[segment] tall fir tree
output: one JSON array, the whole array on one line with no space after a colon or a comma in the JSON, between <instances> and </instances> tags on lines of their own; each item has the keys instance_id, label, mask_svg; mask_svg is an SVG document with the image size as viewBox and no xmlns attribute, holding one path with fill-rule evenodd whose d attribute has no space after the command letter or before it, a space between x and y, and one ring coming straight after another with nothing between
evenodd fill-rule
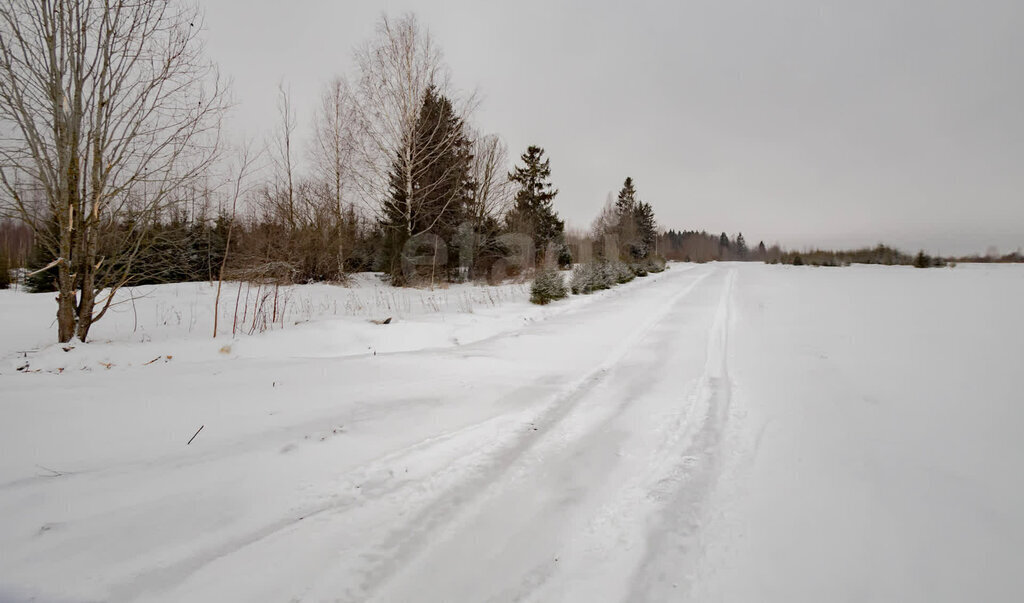
<instances>
[{"instance_id":1,"label":"tall fir tree","mask_svg":"<svg viewBox=\"0 0 1024 603\"><path fill-rule=\"evenodd\" d=\"M632 178L627 176L618 194L615 204L615 210L618 217L618 223L615 235L619 236L623 247L623 256L633 261L647 258L653 250L657 234L657 229L653 209L650 205L638 199L637 192Z\"/></svg>"},{"instance_id":2,"label":"tall fir tree","mask_svg":"<svg viewBox=\"0 0 1024 603\"><path fill-rule=\"evenodd\" d=\"M403 283L401 254L407 241L414 236L426 233L437 235L446 242L454 241L457 227L466 217L475 186L471 173L471 143L466 134L463 121L456 115L451 101L432 86L426 92L417 121L415 133L416 161L413 171L415 178L413 185L415 199L409 199L401 178L400 161L397 157L391 179L392 202L386 205L385 214L379 223L385 231L385 250L388 268L394 282ZM448 253L449 258L458 258L458 253Z\"/></svg>"},{"instance_id":3,"label":"tall fir tree","mask_svg":"<svg viewBox=\"0 0 1024 603\"><path fill-rule=\"evenodd\" d=\"M637 196L635 187L631 177L626 177L622 187L619 192L615 202L615 208L616 222L612 233L618 240L620 260L633 260L642 255L643 243L639 240L637 224Z\"/></svg>"},{"instance_id":4,"label":"tall fir tree","mask_svg":"<svg viewBox=\"0 0 1024 603\"><path fill-rule=\"evenodd\" d=\"M730 252L730 242L728 237L726 233L722 232L719 239L719 259L723 260L728 259Z\"/></svg>"},{"instance_id":5,"label":"tall fir tree","mask_svg":"<svg viewBox=\"0 0 1024 603\"><path fill-rule=\"evenodd\" d=\"M544 150L532 144L521 157L524 166L516 166L508 176L510 181L518 185L513 207L506 218L507 227L513 231L526 233L533 237L538 260L544 254L550 244L556 246L557 260L560 265L571 262L571 257L567 257L567 249L564 243L564 221L560 220L553 206L553 200L558 193L549 180L551 172L549 159L544 158Z\"/></svg>"},{"instance_id":6,"label":"tall fir tree","mask_svg":"<svg viewBox=\"0 0 1024 603\"><path fill-rule=\"evenodd\" d=\"M622 189L619 191L615 206L618 213L622 216L628 216L632 217L635 212L637 203L636 190L631 177L627 177L624 182Z\"/></svg>"},{"instance_id":7,"label":"tall fir tree","mask_svg":"<svg viewBox=\"0 0 1024 603\"><path fill-rule=\"evenodd\" d=\"M735 243L735 254L739 260L746 260L749 250L745 241L745 239L742 233L738 233Z\"/></svg>"},{"instance_id":8,"label":"tall fir tree","mask_svg":"<svg viewBox=\"0 0 1024 603\"><path fill-rule=\"evenodd\" d=\"M649 203L643 202L638 202L635 212L635 218L639 240L642 244L642 253L639 259L644 259L648 257L653 253L657 236L657 225L652 207Z\"/></svg>"}]
</instances>

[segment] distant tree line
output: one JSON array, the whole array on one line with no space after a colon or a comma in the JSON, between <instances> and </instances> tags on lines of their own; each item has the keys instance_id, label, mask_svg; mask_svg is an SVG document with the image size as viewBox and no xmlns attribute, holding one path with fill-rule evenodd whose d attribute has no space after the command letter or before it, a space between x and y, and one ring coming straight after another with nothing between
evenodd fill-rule
<instances>
[{"instance_id":1,"label":"distant tree line","mask_svg":"<svg viewBox=\"0 0 1024 603\"><path fill-rule=\"evenodd\" d=\"M724 232L719 235L711 234L705 231L684 231L668 230L658 237L658 246L666 258L671 260L701 263L711 261L753 261L778 262L784 253L777 244L767 248L762 241L750 249L743 234L739 233L731 238Z\"/></svg>"},{"instance_id":2,"label":"distant tree line","mask_svg":"<svg viewBox=\"0 0 1024 603\"><path fill-rule=\"evenodd\" d=\"M776 258L769 258L767 263L777 263L831 267L848 266L852 264L895 265L913 266L919 268L945 267L959 263L1024 263L1024 257L1019 250L1012 253L1002 255L991 251L986 255L950 256L933 256L921 250L916 254L911 254L883 244L874 247L849 250L826 250L816 249L801 251L784 251Z\"/></svg>"},{"instance_id":3,"label":"distant tree line","mask_svg":"<svg viewBox=\"0 0 1024 603\"><path fill-rule=\"evenodd\" d=\"M850 250L828 250L812 249L801 251L784 251L774 263L833 267L846 266L856 263L861 264L894 265L912 265L915 261L915 256L903 252L895 248L882 244L873 247Z\"/></svg>"},{"instance_id":4,"label":"distant tree line","mask_svg":"<svg viewBox=\"0 0 1024 603\"><path fill-rule=\"evenodd\" d=\"M668 230L658 237L658 246L666 258L678 261L698 262L719 261L754 261L772 264L786 264L831 267L848 266L852 264L905 265L923 268L945 266L958 263L1024 263L1024 257L1020 250L1002 255L991 248L985 255L951 256L932 256L922 251L912 255L885 244L850 250L829 250L825 249L785 250L777 244L766 246L763 241L753 248L748 247L742 232L731 238L725 233L716 236L705 231L682 231Z\"/></svg>"}]
</instances>

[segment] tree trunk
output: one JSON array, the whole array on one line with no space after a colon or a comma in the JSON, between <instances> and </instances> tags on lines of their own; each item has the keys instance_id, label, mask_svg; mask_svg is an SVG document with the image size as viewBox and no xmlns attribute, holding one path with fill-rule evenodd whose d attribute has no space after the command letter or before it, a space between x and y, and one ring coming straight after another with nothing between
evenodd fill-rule
<instances>
[{"instance_id":1,"label":"tree trunk","mask_svg":"<svg viewBox=\"0 0 1024 603\"><path fill-rule=\"evenodd\" d=\"M94 286L94 279L90 270L86 270L86 274L83 279L80 294L81 298L78 305L78 313L77 336L80 341L85 342L92 323L96 294Z\"/></svg>"},{"instance_id":2,"label":"tree trunk","mask_svg":"<svg viewBox=\"0 0 1024 603\"><path fill-rule=\"evenodd\" d=\"M58 270L58 294L57 298L58 308L57 312L58 334L59 343L65 343L71 340L75 334L75 293L68 265L61 263Z\"/></svg>"}]
</instances>

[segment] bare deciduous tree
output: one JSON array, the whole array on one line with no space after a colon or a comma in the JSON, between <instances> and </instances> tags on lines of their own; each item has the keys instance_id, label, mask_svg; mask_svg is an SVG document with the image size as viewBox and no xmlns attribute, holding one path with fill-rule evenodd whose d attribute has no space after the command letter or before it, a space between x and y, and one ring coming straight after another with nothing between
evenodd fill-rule
<instances>
[{"instance_id":1,"label":"bare deciduous tree","mask_svg":"<svg viewBox=\"0 0 1024 603\"><path fill-rule=\"evenodd\" d=\"M58 272L58 339L63 342L77 337L84 342L92 324L106 313L118 288L129 282L149 228L186 183L201 175L217 152L221 119L227 106L225 89L220 83L214 66L203 58L198 10L165 0L6 0L0 8L0 126L5 131L0 142L0 181L6 194L3 207L30 225L51 254Z\"/></svg>"},{"instance_id":2,"label":"bare deciduous tree","mask_svg":"<svg viewBox=\"0 0 1024 603\"><path fill-rule=\"evenodd\" d=\"M345 265L355 246L357 222L353 193L354 122L351 95L347 82L336 76L324 89L319 110L314 117L313 126L314 136L309 151L315 182L314 187L319 203L319 213L322 217L321 229L328 228L330 236L326 239L335 247L339 276L344 277Z\"/></svg>"},{"instance_id":3,"label":"bare deciduous tree","mask_svg":"<svg viewBox=\"0 0 1024 603\"><path fill-rule=\"evenodd\" d=\"M323 195L332 201L339 218L344 211L352 172L352 160L354 143L352 130L353 119L350 93L346 81L340 77L334 79L325 87L321 99L321 105L314 119L314 140L310 150L310 157L313 168L323 190Z\"/></svg>"},{"instance_id":4,"label":"bare deciduous tree","mask_svg":"<svg viewBox=\"0 0 1024 603\"><path fill-rule=\"evenodd\" d=\"M352 96L353 122L357 132L354 157L358 164L355 181L368 208L379 218L389 214L403 214L402 235L407 238L429 230L432 224L416 229L416 213L421 199L431 195L422 182L417 186L418 176L433 167L458 141L454 136L448 141L433 140L429 146L420 145L417 127L426 92L433 86L441 95L447 93L449 76L440 52L427 31L421 28L414 15L408 14L395 20L383 15L378 25L376 38L356 51L358 75ZM475 102L471 98L456 108L463 124ZM398 188L404 200L397 204L393 193Z\"/></svg>"},{"instance_id":5,"label":"bare deciduous tree","mask_svg":"<svg viewBox=\"0 0 1024 603\"><path fill-rule=\"evenodd\" d=\"M497 135L482 135L476 132L473 137L470 173L474 186L465 216L465 222L460 225L456 241L460 256L460 266L466 278L478 278L481 268L485 271L500 254L501 247L498 242L505 216L512 206L513 188L508 178L508 149Z\"/></svg>"},{"instance_id":6,"label":"bare deciduous tree","mask_svg":"<svg viewBox=\"0 0 1024 603\"><path fill-rule=\"evenodd\" d=\"M508 179L508 149L497 134L476 136L473 147L472 175L476 185L473 202L473 216L476 228L481 229L488 219L501 220L511 207L514 191Z\"/></svg>"},{"instance_id":7,"label":"bare deciduous tree","mask_svg":"<svg viewBox=\"0 0 1024 603\"><path fill-rule=\"evenodd\" d=\"M214 307L214 314L213 337L216 338L218 330L219 314L219 302L229 256L231 250L232 236L236 225L238 201L249 192L248 178L259 155L253 152L251 143L247 143L239 151L230 194L231 207L223 257L219 266L217 286Z\"/></svg>"},{"instance_id":8,"label":"bare deciduous tree","mask_svg":"<svg viewBox=\"0 0 1024 603\"><path fill-rule=\"evenodd\" d=\"M267 198L275 215L283 221L293 231L298 227L298 220L296 201L296 187L293 155L294 151L293 147L297 120L295 112L292 107L290 91L281 83L278 89L278 109L280 120L277 130L269 146L274 170L273 188L267 190Z\"/></svg>"}]
</instances>

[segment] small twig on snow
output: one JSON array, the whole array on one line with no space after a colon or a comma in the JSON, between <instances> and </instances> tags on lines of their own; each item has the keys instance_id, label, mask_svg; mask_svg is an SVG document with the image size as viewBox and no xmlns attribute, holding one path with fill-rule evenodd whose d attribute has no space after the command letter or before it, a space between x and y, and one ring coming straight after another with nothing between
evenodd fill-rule
<instances>
[{"instance_id":1,"label":"small twig on snow","mask_svg":"<svg viewBox=\"0 0 1024 603\"><path fill-rule=\"evenodd\" d=\"M205 426L206 425L201 425L201 426L190 439L187 443L186 445L190 445L192 442Z\"/></svg>"}]
</instances>

